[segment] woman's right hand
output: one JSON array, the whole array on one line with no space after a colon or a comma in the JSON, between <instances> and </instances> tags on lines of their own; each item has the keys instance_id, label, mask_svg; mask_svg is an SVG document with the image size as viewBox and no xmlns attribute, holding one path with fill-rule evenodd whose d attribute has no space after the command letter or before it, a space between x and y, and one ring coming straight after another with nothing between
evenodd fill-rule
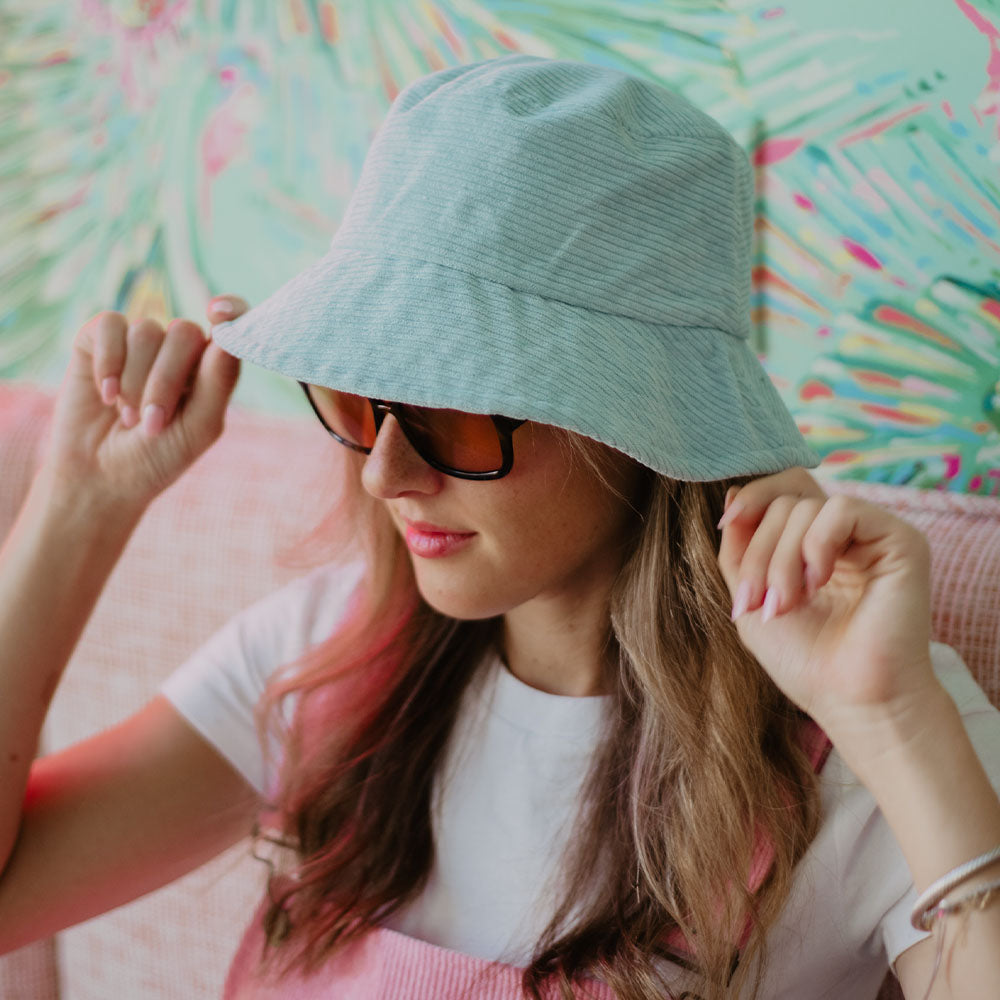
<instances>
[{"instance_id":1,"label":"woman's right hand","mask_svg":"<svg viewBox=\"0 0 1000 1000\"><path fill-rule=\"evenodd\" d=\"M71 503L84 497L139 511L176 480L222 434L226 407L239 377L240 361L206 338L200 326L188 320L174 319L165 331L158 322L145 318L130 325L120 312L100 312L81 327L73 341L71 359L55 402L47 451L42 465L54 490L61 490ZM248 304L233 295L211 299L207 311L210 324L230 319L246 311ZM234 308L226 312L215 307L228 301ZM143 420L149 406L163 408L159 415L155 409Z\"/></svg>"}]
</instances>

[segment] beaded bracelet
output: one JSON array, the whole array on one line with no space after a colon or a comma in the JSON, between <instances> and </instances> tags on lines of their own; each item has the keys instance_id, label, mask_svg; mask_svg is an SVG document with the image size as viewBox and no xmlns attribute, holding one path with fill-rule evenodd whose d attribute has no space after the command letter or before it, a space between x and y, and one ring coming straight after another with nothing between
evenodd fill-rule
<instances>
[{"instance_id":1,"label":"beaded bracelet","mask_svg":"<svg viewBox=\"0 0 1000 1000\"><path fill-rule=\"evenodd\" d=\"M992 850L955 868L930 885L917 900L911 912L911 925L918 930L927 930L931 928L938 905L950 891L970 877L1000 858L1000 845Z\"/></svg>"}]
</instances>

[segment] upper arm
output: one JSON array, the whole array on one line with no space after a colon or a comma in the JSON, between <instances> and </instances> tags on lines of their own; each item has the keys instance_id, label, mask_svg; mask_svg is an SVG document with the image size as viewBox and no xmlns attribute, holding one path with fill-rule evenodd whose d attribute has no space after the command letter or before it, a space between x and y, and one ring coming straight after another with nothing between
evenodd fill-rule
<instances>
[{"instance_id":1,"label":"upper arm","mask_svg":"<svg viewBox=\"0 0 1000 1000\"><path fill-rule=\"evenodd\" d=\"M164 696L159 695L126 721L64 750L35 760L29 777L20 831L12 855L0 879L0 954L104 912L169 883L211 859L249 833L259 804L257 793L226 759L190 726Z\"/></svg>"},{"instance_id":2,"label":"upper arm","mask_svg":"<svg viewBox=\"0 0 1000 1000\"><path fill-rule=\"evenodd\" d=\"M941 969L935 981L935 990L928 995L926 991L931 978L937 945L936 939L933 935L922 939L899 954L894 966L904 997L908 1000L932 1000L941 995L938 991L942 985Z\"/></svg>"}]
</instances>

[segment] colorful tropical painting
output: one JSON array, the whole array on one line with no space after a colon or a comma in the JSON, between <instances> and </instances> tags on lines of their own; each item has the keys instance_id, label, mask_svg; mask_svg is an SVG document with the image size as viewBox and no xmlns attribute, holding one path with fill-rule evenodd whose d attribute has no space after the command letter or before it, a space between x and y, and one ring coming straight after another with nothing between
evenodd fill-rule
<instances>
[{"instance_id":1,"label":"colorful tropical painting","mask_svg":"<svg viewBox=\"0 0 1000 1000\"><path fill-rule=\"evenodd\" d=\"M136 316L203 318L208 297L233 291L256 303L324 252L346 206L371 139L395 95L411 80L438 69L519 51L606 64L677 89L732 131L758 169L753 313L755 350L809 442L836 476L1000 497L1000 0L790 0L769 4L732 0L572 0L199 0L2 0L0 15L0 378L55 385L65 369L73 333L96 310L112 308ZM296 383L245 365L234 402L271 413L303 412Z\"/></svg>"}]
</instances>

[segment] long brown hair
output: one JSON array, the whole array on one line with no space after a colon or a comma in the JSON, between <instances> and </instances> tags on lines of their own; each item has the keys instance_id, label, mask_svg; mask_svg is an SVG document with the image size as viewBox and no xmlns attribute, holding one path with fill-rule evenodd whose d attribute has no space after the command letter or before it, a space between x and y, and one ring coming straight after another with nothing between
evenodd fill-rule
<instances>
[{"instance_id":1,"label":"long brown hair","mask_svg":"<svg viewBox=\"0 0 1000 1000\"><path fill-rule=\"evenodd\" d=\"M820 824L817 776L797 737L802 717L741 642L730 618L731 597L718 567L718 529L727 487L748 482L752 475L708 482L683 482L647 472L628 550L612 592L608 637L612 665L605 688L611 694L609 728L592 764L562 876L560 900L523 976L524 996L538 1000L546 983L571 998L573 982L587 975L604 980L622 1000L662 1000L667 987L657 969L669 931L683 932L706 1000L738 995L746 986L757 997L767 959L765 937L788 897L794 868ZM500 640L502 618L463 622L440 614L419 598L406 553L380 507L357 488L359 460L353 455L337 473L347 487L323 520L285 554L313 553L312 563L329 558L337 539L353 538L369 571L341 625L331 637L276 674L257 713L265 750L276 736L284 750L277 795L268 807L266 840L291 848L291 861L271 873L266 921L266 967L312 973L337 949L356 939L421 893L433 863L431 792L466 687L484 654ZM756 894L747 888L747 876L761 837L775 849L773 867ZM566 432L568 446L599 476L611 450ZM734 970L734 936L749 919L752 930ZM290 696L296 704L291 725L280 709Z\"/></svg>"}]
</instances>

